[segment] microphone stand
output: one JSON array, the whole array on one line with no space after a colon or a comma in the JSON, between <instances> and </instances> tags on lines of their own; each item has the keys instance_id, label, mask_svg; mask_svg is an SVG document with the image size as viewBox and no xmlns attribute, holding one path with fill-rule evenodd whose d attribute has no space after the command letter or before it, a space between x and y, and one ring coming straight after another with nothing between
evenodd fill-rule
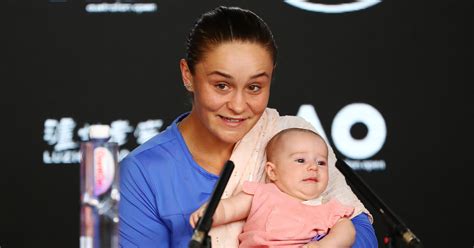
<instances>
[{"instance_id":1,"label":"microphone stand","mask_svg":"<svg viewBox=\"0 0 474 248\"><path fill-rule=\"evenodd\" d=\"M395 243L395 237L401 238L408 248L422 248L423 246L421 242L413 233L395 214L374 192L363 180L360 176L355 173L352 169L344 160L337 158L336 166L339 170L345 177L349 183L381 214L386 223L389 228L389 238L388 242L384 242L388 247L392 247Z\"/></svg>"},{"instance_id":2,"label":"microphone stand","mask_svg":"<svg viewBox=\"0 0 474 248\"><path fill-rule=\"evenodd\" d=\"M228 182L234 168L234 163L230 160L228 160L225 165L223 169L216 185L214 189L209 202L204 212L203 217L199 218L198 222L195 227L193 235L189 243L189 248L211 248L211 238L208 234L211 228L212 224L212 218L220 200L224 190Z\"/></svg>"}]
</instances>

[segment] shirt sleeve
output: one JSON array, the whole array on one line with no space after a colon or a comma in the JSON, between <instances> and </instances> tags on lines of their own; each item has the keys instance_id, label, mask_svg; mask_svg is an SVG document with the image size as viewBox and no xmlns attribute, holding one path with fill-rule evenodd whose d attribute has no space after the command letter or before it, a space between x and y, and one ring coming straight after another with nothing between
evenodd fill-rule
<instances>
[{"instance_id":1,"label":"shirt sleeve","mask_svg":"<svg viewBox=\"0 0 474 248\"><path fill-rule=\"evenodd\" d=\"M119 204L119 215L120 219L119 228L119 241L120 247L156 247L157 243L161 247L170 247L169 231L165 224L160 217L155 202L156 197L147 179L147 175L143 168L139 166L139 162L132 157L123 159L120 165L120 192L121 198Z\"/></svg>"},{"instance_id":2,"label":"shirt sleeve","mask_svg":"<svg viewBox=\"0 0 474 248\"><path fill-rule=\"evenodd\" d=\"M243 192L244 192L250 195L254 195L259 185L259 183L255 182L245 181L243 184L242 188Z\"/></svg>"},{"instance_id":3,"label":"shirt sleeve","mask_svg":"<svg viewBox=\"0 0 474 248\"><path fill-rule=\"evenodd\" d=\"M353 244L352 248L377 248L378 246L378 242L375 233L375 231L371 223L367 214L363 213L362 213L351 219L356 231L356 235L354 244Z\"/></svg>"},{"instance_id":4,"label":"shirt sleeve","mask_svg":"<svg viewBox=\"0 0 474 248\"><path fill-rule=\"evenodd\" d=\"M334 199L333 200L326 204L328 204L330 210L327 217L328 219L328 227L331 227L335 225L337 221L344 217L350 217L355 209L353 207L341 204L338 200Z\"/></svg>"}]
</instances>

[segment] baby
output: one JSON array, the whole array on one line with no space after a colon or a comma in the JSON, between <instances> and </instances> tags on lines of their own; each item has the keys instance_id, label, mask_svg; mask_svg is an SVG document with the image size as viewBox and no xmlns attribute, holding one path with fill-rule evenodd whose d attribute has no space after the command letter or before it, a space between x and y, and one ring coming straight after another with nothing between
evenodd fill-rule
<instances>
[{"instance_id":1,"label":"baby","mask_svg":"<svg viewBox=\"0 0 474 248\"><path fill-rule=\"evenodd\" d=\"M229 198L221 200L213 217L213 226L220 225L239 220L247 219L239 238L241 247L349 247L353 244L355 237L355 231L351 221L347 218L351 215L354 209L343 205L334 199L326 203L313 206L304 204L305 201L315 199L321 201L321 195L328 185L328 149L326 143L318 134L306 129L293 128L281 131L270 140L266 147L267 161L265 168L268 183L244 182L243 191ZM193 228L204 212L206 203L191 215L190 222ZM315 236L319 237L328 233L331 228L331 234L318 241L311 241Z\"/></svg>"}]
</instances>

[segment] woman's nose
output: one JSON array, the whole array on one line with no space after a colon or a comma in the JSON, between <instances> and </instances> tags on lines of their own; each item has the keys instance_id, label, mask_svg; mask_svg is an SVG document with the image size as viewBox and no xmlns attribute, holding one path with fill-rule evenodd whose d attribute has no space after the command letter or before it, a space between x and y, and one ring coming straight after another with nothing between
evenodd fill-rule
<instances>
[{"instance_id":1,"label":"woman's nose","mask_svg":"<svg viewBox=\"0 0 474 248\"><path fill-rule=\"evenodd\" d=\"M228 108L232 110L232 111L236 113L240 113L244 112L246 106L246 102L244 94L240 92L235 92L232 96L232 97L228 103Z\"/></svg>"}]
</instances>

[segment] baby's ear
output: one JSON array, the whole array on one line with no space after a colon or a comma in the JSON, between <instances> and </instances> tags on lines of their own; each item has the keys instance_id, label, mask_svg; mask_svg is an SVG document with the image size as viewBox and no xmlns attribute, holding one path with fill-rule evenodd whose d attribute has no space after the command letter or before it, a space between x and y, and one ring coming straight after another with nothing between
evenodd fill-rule
<instances>
[{"instance_id":1,"label":"baby's ear","mask_svg":"<svg viewBox=\"0 0 474 248\"><path fill-rule=\"evenodd\" d=\"M270 179L270 181L275 182L277 179L277 175L276 168L275 164L272 163L267 161L265 165L265 171L268 179Z\"/></svg>"}]
</instances>

